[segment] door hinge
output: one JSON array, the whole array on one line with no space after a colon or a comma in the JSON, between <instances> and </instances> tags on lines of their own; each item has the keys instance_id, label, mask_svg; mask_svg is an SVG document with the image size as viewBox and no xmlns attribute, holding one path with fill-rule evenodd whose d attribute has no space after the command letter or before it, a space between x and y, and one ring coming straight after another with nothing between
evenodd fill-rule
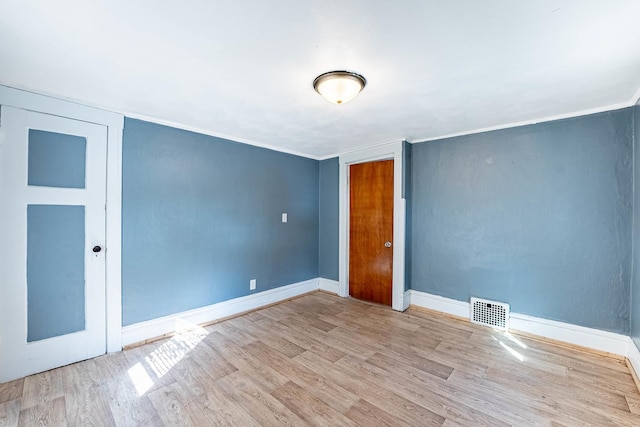
<instances>
[{"instance_id":1,"label":"door hinge","mask_svg":"<svg viewBox=\"0 0 640 427\"><path fill-rule=\"evenodd\" d=\"M0 145L3 145L4 141L4 130L1 126L0 128Z\"/></svg>"}]
</instances>

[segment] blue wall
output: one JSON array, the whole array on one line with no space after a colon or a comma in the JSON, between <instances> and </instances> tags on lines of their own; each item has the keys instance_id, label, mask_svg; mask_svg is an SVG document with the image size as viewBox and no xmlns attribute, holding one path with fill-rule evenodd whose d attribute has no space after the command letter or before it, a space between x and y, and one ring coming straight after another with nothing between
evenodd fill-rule
<instances>
[{"instance_id":1,"label":"blue wall","mask_svg":"<svg viewBox=\"0 0 640 427\"><path fill-rule=\"evenodd\" d=\"M127 325L249 294L249 279L257 278L257 292L318 277L318 238L319 162L309 159L136 120L125 119L123 146L123 323ZM282 212L288 212L288 224L281 223Z\"/></svg>"},{"instance_id":2,"label":"blue wall","mask_svg":"<svg viewBox=\"0 0 640 427\"><path fill-rule=\"evenodd\" d=\"M405 141L403 143L403 171L402 196L405 200L406 215L405 246L405 291L411 289L412 254L412 197L412 186L411 182L412 170L412 146L409 142Z\"/></svg>"},{"instance_id":3,"label":"blue wall","mask_svg":"<svg viewBox=\"0 0 640 427\"><path fill-rule=\"evenodd\" d=\"M513 311L574 324L622 333L629 333L633 151L631 108L595 115L417 144L412 146L412 289L465 301L474 296L509 302Z\"/></svg>"},{"instance_id":4,"label":"blue wall","mask_svg":"<svg viewBox=\"0 0 640 427\"><path fill-rule=\"evenodd\" d=\"M640 138L640 106L631 109L405 146L404 192L407 199L407 287L464 301L476 296L510 302L516 312L632 335L640 347L640 267L631 272L632 221L634 246L640 241L640 185L633 195L633 155L640 163L640 149L632 150ZM317 277L338 280L339 168L338 157L320 162L127 118L125 124L123 166L123 319L125 325L249 294L248 280L256 277L259 291ZM281 212L289 213L289 224L280 223ZM634 250L634 264L640 266L640 251Z\"/></svg>"},{"instance_id":5,"label":"blue wall","mask_svg":"<svg viewBox=\"0 0 640 427\"><path fill-rule=\"evenodd\" d=\"M320 277L337 281L339 277L339 168L338 157L320 161L319 170L319 271Z\"/></svg>"},{"instance_id":6,"label":"blue wall","mask_svg":"<svg viewBox=\"0 0 640 427\"><path fill-rule=\"evenodd\" d=\"M634 201L633 224L633 275L631 285L630 306L631 304L631 336L639 350L640 348L640 149L640 105L634 107L633 123L634 127Z\"/></svg>"}]
</instances>

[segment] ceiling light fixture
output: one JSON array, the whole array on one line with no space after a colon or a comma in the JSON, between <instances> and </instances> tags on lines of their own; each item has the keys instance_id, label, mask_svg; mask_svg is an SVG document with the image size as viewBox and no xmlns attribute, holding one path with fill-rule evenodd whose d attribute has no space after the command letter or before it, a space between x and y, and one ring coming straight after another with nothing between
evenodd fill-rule
<instances>
[{"instance_id":1,"label":"ceiling light fixture","mask_svg":"<svg viewBox=\"0 0 640 427\"><path fill-rule=\"evenodd\" d=\"M314 89L325 99L330 102L336 104L344 104L355 98L366 85L366 80L362 75L348 71L333 71L324 73L315 78L313 85Z\"/></svg>"}]
</instances>

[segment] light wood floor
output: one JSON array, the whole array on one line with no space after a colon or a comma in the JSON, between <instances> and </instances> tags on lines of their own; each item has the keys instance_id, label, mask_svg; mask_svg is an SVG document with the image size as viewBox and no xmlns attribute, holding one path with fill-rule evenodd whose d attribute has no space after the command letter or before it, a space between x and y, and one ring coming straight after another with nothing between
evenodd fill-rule
<instances>
[{"instance_id":1,"label":"light wood floor","mask_svg":"<svg viewBox=\"0 0 640 427\"><path fill-rule=\"evenodd\" d=\"M134 426L213 425L255 426L259 425L396 426L452 426L467 425L640 426L640 395L623 361L514 336L510 337L470 323L411 309L402 314L382 307L318 292L243 316L119 353L111 354L0 385L0 425Z\"/></svg>"}]
</instances>

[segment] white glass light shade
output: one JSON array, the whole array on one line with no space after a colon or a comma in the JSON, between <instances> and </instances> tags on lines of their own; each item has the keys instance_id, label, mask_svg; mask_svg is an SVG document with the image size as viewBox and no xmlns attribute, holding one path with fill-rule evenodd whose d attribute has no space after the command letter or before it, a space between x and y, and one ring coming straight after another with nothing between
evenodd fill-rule
<instances>
[{"instance_id":1,"label":"white glass light shade","mask_svg":"<svg viewBox=\"0 0 640 427\"><path fill-rule=\"evenodd\" d=\"M336 104L343 104L348 102L356 97L366 84L364 77L356 73L345 71L332 71L321 75L316 78L313 85L315 90L325 99L330 102Z\"/></svg>"}]
</instances>

